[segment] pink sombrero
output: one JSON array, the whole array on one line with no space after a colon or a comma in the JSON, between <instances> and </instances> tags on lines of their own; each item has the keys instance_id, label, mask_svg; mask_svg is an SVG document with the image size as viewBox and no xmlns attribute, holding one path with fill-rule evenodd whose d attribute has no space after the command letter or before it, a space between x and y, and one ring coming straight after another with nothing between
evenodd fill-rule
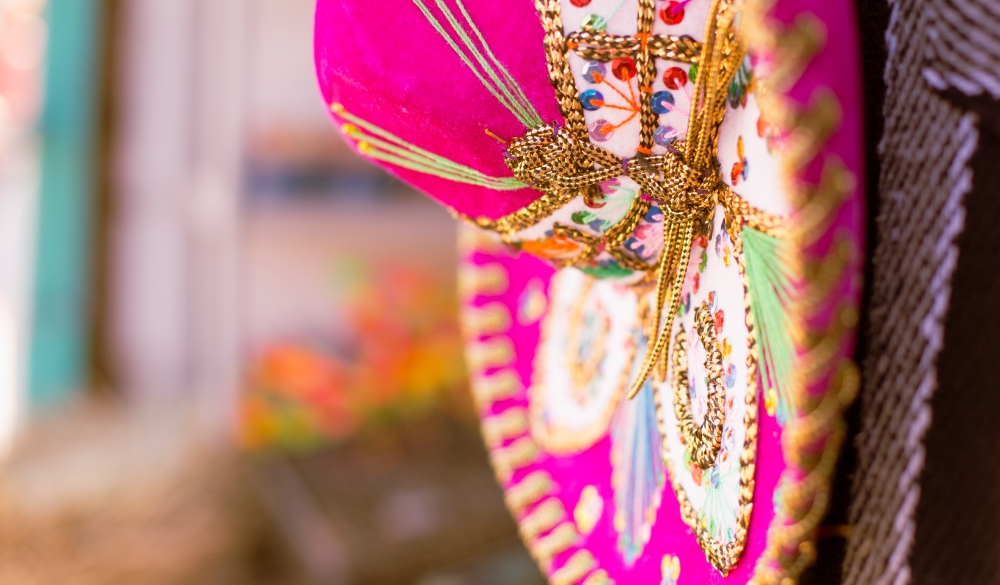
<instances>
[{"instance_id":1,"label":"pink sombrero","mask_svg":"<svg viewBox=\"0 0 1000 585\"><path fill-rule=\"evenodd\" d=\"M461 282L470 369L492 460L528 548L555 584L775 583L796 578L816 555L813 540L829 501L829 484L844 432L840 417L857 384L852 356L863 246L861 99L853 5L845 0L547 0L488 3L477 0L400 0L388 6L350 0L319 0L315 52L320 82L335 121L358 152L444 204L463 222Z\"/></svg>"}]
</instances>

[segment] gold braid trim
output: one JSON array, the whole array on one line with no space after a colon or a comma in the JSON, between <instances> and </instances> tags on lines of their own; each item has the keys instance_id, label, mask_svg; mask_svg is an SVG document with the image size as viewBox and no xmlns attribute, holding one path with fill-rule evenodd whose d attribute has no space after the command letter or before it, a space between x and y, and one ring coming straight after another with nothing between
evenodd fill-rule
<instances>
[{"instance_id":1,"label":"gold braid trim","mask_svg":"<svg viewBox=\"0 0 1000 585\"><path fill-rule=\"evenodd\" d=\"M597 566L597 562L591 553L586 550L580 550L573 554L563 567L551 575L550 580L551 585L574 585L578 583L592 570Z\"/></svg>"},{"instance_id":2,"label":"gold braid trim","mask_svg":"<svg viewBox=\"0 0 1000 585\"><path fill-rule=\"evenodd\" d=\"M832 249L821 248L844 202L855 187L854 177L835 156L824 159L819 185L808 187L794 183L796 175L813 161L821 147L840 124L840 105L832 92L818 89L807 107L799 108L781 93L794 85L809 60L822 48L827 34L815 15L803 12L789 25L782 25L766 16L775 0L747 0L743 26L750 44L755 50L774 54L775 73L757 84L758 102L765 120L789 136L787 155L782 162L786 178L797 191L796 222L790 231L793 270L802 286L793 299L789 312L798 357L791 387L795 413L782 432L782 449L789 468L781 478L782 497L768 531L766 550L758 560L751 583L755 585L793 585L816 557L815 535L829 505L831 479L846 432L841 413L852 402L860 379L855 365L843 352L845 340L858 318L852 307L830 307L838 303L849 275L848 269L857 253L851 241L835 237Z\"/></svg>"},{"instance_id":3,"label":"gold braid trim","mask_svg":"<svg viewBox=\"0 0 1000 585\"><path fill-rule=\"evenodd\" d=\"M505 494L505 499L508 507L514 515L519 515L527 508L535 504L556 490L556 486L549 474L543 471L536 471L528 475L518 483L508 487Z\"/></svg>"},{"instance_id":4,"label":"gold braid trim","mask_svg":"<svg viewBox=\"0 0 1000 585\"><path fill-rule=\"evenodd\" d=\"M566 511L559 499L551 498L538 505L528 514L519 520L519 531L523 540L530 541L542 534L552 529L566 519Z\"/></svg>"},{"instance_id":5,"label":"gold braid trim","mask_svg":"<svg viewBox=\"0 0 1000 585\"><path fill-rule=\"evenodd\" d=\"M691 407L686 333L683 328L679 329L673 344L672 364L674 375L674 408L680 430L693 463L703 469L710 469L716 462L721 446L725 416L726 395L725 391L722 353L714 328L714 321L706 301L695 310L695 327L706 354L705 363L708 390L707 411L700 426L696 423L691 412Z\"/></svg>"},{"instance_id":6,"label":"gold braid trim","mask_svg":"<svg viewBox=\"0 0 1000 585\"><path fill-rule=\"evenodd\" d=\"M545 32L544 44L550 80L556 92L557 99L568 129L575 137L586 137L587 131L581 103L579 101L572 71L567 58L567 44L561 19L559 0L536 0L535 5Z\"/></svg>"},{"instance_id":7,"label":"gold braid trim","mask_svg":"<svg viewBox=\"0 0 1000 585\"><path fill-rule=\"evenodd\" d=\"M634 58L641 52L642 42L640 37L618 36L590 30L584 30L570 33L567 38L567 47L584 59L595 61L609 61L619 58ZM649 53L654 58L694 64L699 61L701 50L701 43L688 36L652 35L647 42Z\"/></svg>"}]
</instances>

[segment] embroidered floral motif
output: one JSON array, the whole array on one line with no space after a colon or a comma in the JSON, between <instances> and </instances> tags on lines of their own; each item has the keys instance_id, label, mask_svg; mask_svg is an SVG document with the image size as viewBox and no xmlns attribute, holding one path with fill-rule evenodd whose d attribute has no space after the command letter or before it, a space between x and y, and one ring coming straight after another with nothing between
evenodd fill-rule
<instances>
[{"instance_id":1,"label":"embroidered floral motif","mask_svg":"<svg viewBox=\"0 0 1000 585\"><path fill-rule=\"evenodd\" d=\"M521 242L519 244L521 250L530 254L547 259L559 259L571 257L583 250L584 245L570 238L563 236L557 236L549 232L546 238Z\"/></svg>"},{"instance_id":2,"label":"embroidered floral motif","mask_svg":"<svg viewBox=\"0 0 1000 585\"><path fill-rule=\"evenodd\" d=\"M733 242L726 228L726 214L717 207L710 231L694 239L686 281L682 287L671 355L680 350L671 360L665 382L659 386L661 422L665 431L665 456L685 519L692 528L705 527L698 539L708 554L730 554L716 551L741 550L746 537L746 523L750 508L742 496L746 487L740 472L743 466L754 460L754 452L745 448L745 440L753 430L753 418L746 417L749 408L756 408L756 389L748 376L752 336L746 325L746 303L743 295L733 293L742 289L741 271L732 257ZM690 425L681 426L682 419L693 423L698 433L693 435ZM683 384L683 395L674 391L677 384ZM708 420L719 421L718 426L707 424Z\"/></svg>"},{"instance_id":3,"label":"embroidered floral motif","mask_svg":"<svg viewBox=\"0 0 1000 585\"><path fill-rule=\"evenodd\" d=\"M608 135L632 121L639 115L640 108L636 91L633 82L637 72L635 62L630 58L617 58L610 63L613 78L607 78L607 64L597 61L589 61L583 66L582 75L584 80L606 90L613 100L607 101L603 92L595 88L587 89L581 92L579 98L585 111L595 111L605 108L622 112L619 117L623 117L619 122L602 125L598 132ZM591 134L593 139L594 130L592 127Z\"/></svg>"},{"instance_id":4,"label":"embroidered floral motif","mask_svg":"<svg viewBox=\"0 0 1000 585\"><path fill-rule=\"evenodd\" d=\"M594 200L584 200L587 209L574 212L571 216L573 223L581 226L585 226L600 234L604 233L607 229L619 222L629 210L636 196L635 190L623 186L619 179L612 179L601 184L601 196Z\"/></svg>"},{"instance_id":5,"label":"embroidered floral motif","mask_svg":"<svg viewBox=\"0 0 1000 585\"><path fill-rule=\"evenodd\" d=\"M732 502L737 500L739 493L740 474L738 464L727 470L722 470L721 463L704 472L702 486L705 490L705 501L699 513L711 537L722 542L732 542L735 538L737 511ZM731 462L732 458L727 456L726 460Z\"/></svg>"}]
</instances>

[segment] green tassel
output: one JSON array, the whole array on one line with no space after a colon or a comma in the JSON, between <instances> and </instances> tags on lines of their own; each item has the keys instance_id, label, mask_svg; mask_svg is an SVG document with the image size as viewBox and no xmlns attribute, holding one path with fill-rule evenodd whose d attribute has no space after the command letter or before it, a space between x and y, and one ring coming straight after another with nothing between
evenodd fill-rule
<instances>
[{"instance_id":1,"label":"green tassel","mask_svg":"<svg viewBox=\"0 0 1000 585\"><path fill-rule=\"evenodd\" d=\"M791 418L793 405L789 394L794 348L788 327L787 310L792 285L790 273L782 242L774 237L745 226L741 231L747 278L749 283L750 305L755 325L756 339L762 355L765 398L769 413L776 413L779 424L783 424Z\"/></svg>"},{"instance_id":2,"label":"green tassel","mask_svg":"<svg viewBox=\"0 0 1000 585\"><path fill-rule=\"evenodd\" d=\"M358 141L356 146L364 156L405 168L457 182L498 190L513 190L524 188L525 184L512 177L492 177L465 165L459 164L414 145L375 125L346 111L341 104L334 104L331 108L334 113L348 123L341 129L347 136Z\"/></svg>"},{"instance_id":3,"label":"green tassel","mask_svg":"<svg viewBox=\"0 0 1000 585\"><path fill-rule=\"evenodd\" d=\"M485 54L481 51L454 14L443 0L435 0L436 5L457 35L457 41L433 14L423 0L412 0L434 30L439 34L493 96L527 127L531 128L543 125L539 115L517 82L505 67L499 61L486 43L482 33L472 20L463 3L459 0L457 4L467 25L485 50Z\"/></svg>"}]
</instances>

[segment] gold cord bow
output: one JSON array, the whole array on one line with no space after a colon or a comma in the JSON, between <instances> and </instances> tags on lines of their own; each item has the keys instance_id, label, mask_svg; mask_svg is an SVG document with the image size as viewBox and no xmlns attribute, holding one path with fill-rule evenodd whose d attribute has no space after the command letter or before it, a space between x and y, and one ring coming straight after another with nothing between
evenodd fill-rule
<instances>
[{"instance_id":1,"label":"gold cord bow","mask_svg":"<svg viewBox=\"0 0 1000 585\"><path fill-rule=\"evenodd\" d=\"M724 115L730 85L747 52L736 31L737 0L713 0L702 44L688 38L652 34L655 13L653 0L638 1L638 33L633 37L620 37L587 30L564 36L557 1L538 0L537 6L547 33L545 43L551 76L567 126L541 126L512 141L507 150L507 164L517 179L546 193L545 201L565 202L582 193L585 200L600 197L599 184L625 174L640 186L642 196L637 198L625 218L598 237L556 223L554 232L585 244L584 251L565 265L585 263L604 250L628 268L656 271L656 304L651 343L637 379L632 383L627 397L634 397L663 358L678 305L694 239L709 225L716 205L723 205L732 216L772 225L778 222L770 215L753 208L723 182L717 158L719 131ZM635 61L639 90L640 141L635 158L623 160L590 142L566 51L599 61L628 57ZM669 58L699 64L686 138L668 145L666 155L652 155L653 133L659 124L659 116L652 108L652 90L657 58ZM619 249L654 202L665 213L664 247L657 266L651 267ZM551 205L543 208L551 214Z\"/></svg>"}]
</instances>

